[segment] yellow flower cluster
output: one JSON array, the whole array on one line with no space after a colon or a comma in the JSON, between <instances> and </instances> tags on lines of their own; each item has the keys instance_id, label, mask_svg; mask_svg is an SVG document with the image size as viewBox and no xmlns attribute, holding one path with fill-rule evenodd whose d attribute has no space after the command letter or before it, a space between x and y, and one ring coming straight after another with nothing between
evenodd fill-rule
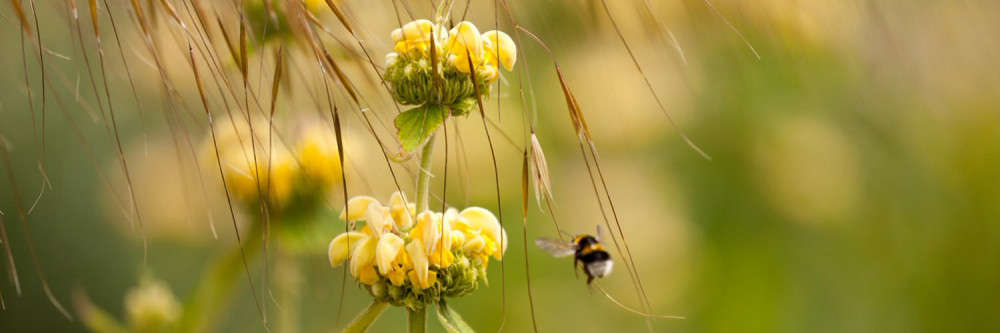
<instances>
[{"instance_id":1,"label":"yellow flower cluster","mask_svg":"<svg viewBox=\"0 0 1000 333\"><path fill-rule=\"evenodd\" d=\"M461 262L468 267L486 267L490 256L500 261L507 246L506 234L493 214L484 208L472 207L459 211L452 208L443 213L426 211L416 214L414 205L407 202L401 193L396 192L390 198L387 206L382 206L376 199L366 196L353 197L339 217L346 221L365 221L366 225L359 231L346 232L335 237L329 245L329 258L332 266L337 266L349 260L350 273L365 285L374 285L383 278L396 287L409 286L418 291L434 287L440 275L457 262ZM440 294L448 294L443 289Z\"/></svg>"},{"instance_id":2,"label":"yellow flower cluster","mask_svg":"<svg viewBox=\"0 0 1000 333\"><path fill-rule=\"evenodd\" d=\"M508 71L512 70L516 60L516 47L511 37L502 31L492 30L481 34L475 25L467 21L462 21L448 32L440 25L436 25L427 19L420 19L406 24L391 33L396 53L390 53L387 57L387 65L391 66L396 61L400 55L422 59L430 59L431 39L434 39L435 53L442 59L447 59L444 63L455 68L460 72L468 74L474 69L479 75L488 81L495 81L499 78L498 69L501 64Z\"/></svg>"},{"instance_id":3,"label":"yellow flower cluster","mask_svg":"<svg viewBox=\"0 0 1000 333\"><path fill-rule=\"evenodd\" d=\"M236 198L248 206L249 210L254 211L263 197L272 214L282 214L292 207L301 208L321 201L323 196L341 179L341 166L333 135L319 124L304 129L296 142L286 142L275 136L266 119L251 118L253 131L247 121L226 119L215 124L215 143L209 136L203 148L203 159L209 168L217 169L214 143L217 148L228 191Z\"/></svg>"}]
</instances>

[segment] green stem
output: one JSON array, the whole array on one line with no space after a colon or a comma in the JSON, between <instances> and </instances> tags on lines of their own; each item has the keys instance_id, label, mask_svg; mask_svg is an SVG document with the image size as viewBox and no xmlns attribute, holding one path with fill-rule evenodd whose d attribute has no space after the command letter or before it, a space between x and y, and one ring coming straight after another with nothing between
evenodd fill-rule
<instances>
[{"instance_id":1,"label":"green stem","mask_svg":"<svg viewBox=\"0 0 1000 333\"><path fill-rule=\"evenodd\" d=\"M453 0L447 0L439 2L439 7L437 8L435 18L437 24L441 25L448 21L450 14L452 8L455 1Z\"/></svg>"},{"instance_id":2,"label":"green stem","mask_svg":"<svg viewBox=\"0 0 1000 333\"><path fill-rule=\"evenodd\" d=\"M429 137L422 150L420 160L420 167L418 171L418 176L416 194L417 212L418 214L429 209L429 195L431 171L431 166L434 148L434 142L436 138L436 132Z\"/></svg>"},{"instance_id":3,"label":"green stem","mask_svg":"<svg viewBox=\"0 0 1000 333\"><path fill-rule=\"evenodd\" d=\"M276 326L276 332L281 333L292 333L300 331L300 310L302 277L299 263L295 255L289 253L283 249L278 249L273 274L278 298L279 310Z\"/></svg>"},{"instance_id":4,"label":"green stem","mask_svg":"<svg viewBox=\"0 0 1000 333\"><path fill-rule=\"evenodd\" d=\"M229 304L235 286L240 284L236 281L245 270L244 262L251 262L260 254L261 246L260 228L253 228L243 239L242 249L238 247L232 249L214 260L209 269L203 272L196 288L190 294L183 308L178 331L183 332L203 332L210 331L217 324L222 312Z\"/></svg>"},{"instance_id":5,"label":"green stem","mask_svg":"<svg viewBox=\"0 0 1000 333\"><path fill-rule=\"evenodd\" d=\"M381 314L387 307L389 303L374 301L368 308L352 321L342 332L345 333L359 333L366 332L371 325Z\"/></svg>"},{"instance_id":6,"label":"green stem","mask_svg":"<svg viewBox=\"0 0 1000 333\"><path fill-rule=\"evenodd\" d=\"M408 333L424 333L426 330L426 307L416 310L408 309Z\"/></svg>"}]
</instances>

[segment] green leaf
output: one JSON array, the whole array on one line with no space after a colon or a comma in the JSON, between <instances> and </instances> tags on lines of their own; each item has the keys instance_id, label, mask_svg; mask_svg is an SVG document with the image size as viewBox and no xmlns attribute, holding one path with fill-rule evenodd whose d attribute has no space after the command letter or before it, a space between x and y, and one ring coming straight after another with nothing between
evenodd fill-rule
<instances>
[{"instance_id":1,"label":"green leaf","mask_svg":"<svg viewBox=\"0 0 1000 333\"><path fill-rule=\"evenodd\" d=\"M375 320L382 314L389 304L384 302L374 301L365 311L358 315L348 326L343 329L342 333L362 333L367 331Z\"/></svg>"},{"instance_id":2,"label":"green leaf","mask_svg":"<svg viewBox=\"0 0 1000 333\"><path fill-rule=\"evenodd\" d=\"M398 115L395 119L395 124L397 128L397 134L404 150L408 152L414 151L426 142L427 140L437 129L443 123L448 112L448 107L439 105L424 105L419 107L406 111Z\"/></svg>"},{"instance_id":3,"label":"green leaf","mask_svg":"<svg viewBox=\"0 0 1000 333\"><path fill-rule=\"evenodd\" d=\"M438 304L437 317L447 332L452 333L468 333L475 332L461 317L458 313L451 308L443 301Z\"/></svg>"},{"instance_id":4,"label":"green leaf","mask_svg":"<svg viewBox=\"0 0 1000 333\"><path fill-rule=\"evenodd\" d=\"M76 307L76 311L85 327L95 333L126 333L130 331L121 323L103 309L92 303L90 299L84 294L81 291L74 299Z\"/></svg>"}]
</instances>

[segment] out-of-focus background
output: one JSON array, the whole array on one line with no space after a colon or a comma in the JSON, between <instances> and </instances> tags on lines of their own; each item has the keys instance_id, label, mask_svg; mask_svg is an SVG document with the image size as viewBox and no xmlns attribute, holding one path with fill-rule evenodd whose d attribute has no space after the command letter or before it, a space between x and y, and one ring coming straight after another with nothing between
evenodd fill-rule
<instances>
[{"instance_id":1,"label":"out-of-focus background","mask_svg":"<svg viewBox=\"0 0 1000 333\"><path fill-rule=\"evenodd\" d=\"M1000 332L1000 120L1000 24L1000 3L993 1L647 1L564 1L510 1L516 22L546 43L585 114L619 222L654 314L687 317L650 321L615 304L598 291L590 292L568 258L552 258L532 244L537 237L557 237L552 217L569 233L590 233L611 214L606 198L597 196L549 53L525 33L516 33L504 8L485 1L457 2L453 16L517 35L519 70L506 73L485 105L501 181L495 184L491 152L478 114L448 124L448 146L438 139L432 205L482 206L497 212L498 193L510 245L504 261L490 264L488 286L451 304L478 331L531 331L530 296L540 331L775 332ZM85 332L75 308L86 298L120 321L126 316L125 294L146 278L162 280L182 303L190 299L203 272L235 248L236 240L223 186L216 179L209 131L189 63L188 45L213 47L215 68L199 57L217 122L247 101L255 112L268 109L276 51L285 44L288 66L273 128L283 138L296 136L311 124L331 127L323 81L310 48L292 36L251 42L249 81L261 101L245 100L238 66L222 38L238 45L238 18L234 4L170 0L189 30L178 27L160 1L142 1L160 56L151 57L130 1L101 2L101 40L115 122L111 122L87 2L79 3L79 27L64 2L36 1L37 27L28 0L20 4L33 33L23 34L18 14L8 2L0 6L0 76L0 142L10 152L0 180L0 214L21 289L17 292L7 258L2 266L0 332ZM339 1L365 46L363 50L323 3L315 11L324 42L366 99L371 127L336 86L331 98L344 112L346 175L350 196L365 194L384 200L397 188L373 134L395 148L391 119L397 110L374 74L365 52L380 66L391 48L390 31L403 22L434 15L431 1ZM326 244L345 225L334 216L344 204L339 182L327 197L306 234L319 240L296 251L301 303L292 311L304 332L336 332L372 299L325 256ZM257 302L274 318L286 314L263 283L261 259L254 257L233 281L232 304L215 313L218 332L263 332ZM521 222L521 168L526 123L532 123L549 162L554 208L538 208L532 195L526 231ZM626 255L607 243L619 266L599 283L625 307L642 309L621 259ZM403 331L406 311L392 307L371 330ZM130 227L131 199L115 138L119 138L143 228ZM392 164L401 189L412 194L416 163ZM215 16L194 24L192 5L209 6L230 35L223 37ZM67 320L45 297L42 273L55 297L77 320ZM712 159L703 158L684 141L664 112ZM245 236L252 219L235 204L237 223ZM209 22L214 39L205 43L201 22ZM283 275L280 263L271 262L269 275ZM530 262L530 295L525 276L525 254ZM175 87L165 98L164 77ZM444 330L431 318L431 331ZM104 6L114 14L114 28Z\"/></svg>"}]
</instances>

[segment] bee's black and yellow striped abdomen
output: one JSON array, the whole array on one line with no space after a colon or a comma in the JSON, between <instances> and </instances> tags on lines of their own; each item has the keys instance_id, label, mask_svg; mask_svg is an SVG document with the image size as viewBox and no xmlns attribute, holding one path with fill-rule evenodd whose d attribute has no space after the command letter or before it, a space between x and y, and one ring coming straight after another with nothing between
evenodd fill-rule
<instances>
[{"instance_id":1,"label":"bee's black and yellow striped abdomen","mask_svg":"<svg viewBox=\"0 0 1000 333\"><path fill-rule=\"evenodd\" d=\"M588 235L582 235L576 237L573 242L576 246L575 260L583 264L585 273L588 275L588 284L596 277L602 277L609 272L612 265L610 255L598 241L595 237Z\"/></svg>"}]
</instances>

